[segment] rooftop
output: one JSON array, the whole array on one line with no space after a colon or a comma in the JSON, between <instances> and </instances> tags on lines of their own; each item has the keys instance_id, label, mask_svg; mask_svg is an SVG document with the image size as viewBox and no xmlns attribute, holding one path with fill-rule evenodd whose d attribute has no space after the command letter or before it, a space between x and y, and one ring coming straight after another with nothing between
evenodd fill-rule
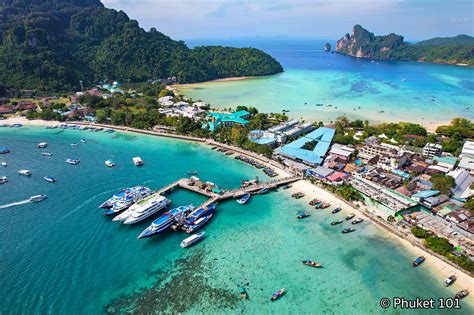
<instances>
[{"instance_id":1,"label":"rooftop","mask_svg":"<svg viewBox=\"0 0 474 315\"><path fill-rule=\"evenodd\" d=\"M438 161L437 162L451 165L455 165L457 161L457 158L455 157L446 156L442 157L435 156L433 159L434 160Z\"/></svg>"}]
</instances>

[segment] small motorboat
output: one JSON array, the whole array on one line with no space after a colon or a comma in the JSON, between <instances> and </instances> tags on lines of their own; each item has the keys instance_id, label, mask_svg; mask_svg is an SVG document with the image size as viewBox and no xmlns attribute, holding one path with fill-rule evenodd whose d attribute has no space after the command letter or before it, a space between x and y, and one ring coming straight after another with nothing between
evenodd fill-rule
<instances>
[{"instance_id":1,"label":"small motorboat","mask_svg":"<svg viewBox=\"0 0 474 315\"><path fill-rule=\"evenodd\" d=\"M71 145L70 143L71 147L76 147L79 145L76 143L71 143Z\"/></svg>"},{"instance_id":2,"label":"small motorboat","mask_svg":"<svg viewBox=\"0 0 474 315\"><path fill-rule=\"evenodd\" d=\"M264 194L268 192L268 189L267 188L263 188L261 189L256 193L259 194Z\"/></svg>"},{"instance_id":3,"label":"small motorboat","mask_svg":"<svg viewBox=\"0 0 474 315\"><path fill-rule=\"evenodd\" d=\"M115 167L115 163L110 159L105 161L105 165L109 167Z\"/></svg>"},{"instance_id":4,"label":"small motorboat","mask_svg":"<svg viewBox=\"0 0 474 315\"><path fill-rule=\"evenodd\" d=\"M47 196L45 195L36 195L29 198L30 203L31 202L39 202L47 198Z\"/></svg>"},{"instance_id":5,"label":"small motorboat","mask_svg":"<svg viewBox=\"0 0 474 315\"><path fill-rule=\"evenodd\" d=\"M296 199L299 199L305 196L306 195L302 192L299 192L292 194L292 197Z\"/></svg>"},{"instance_id":6,"label":"small motorboat","mask_svg":"<svg viewBox=\"0 0 474 315\"><path fill-rule=\"evenodd\" d=\"M423 256L419 256L421 257L417 257L413 262L413 266L415 267L420 265L425 261L425 257Z\"/></svg>"},{"instance_id":7,"label":"small motorboat","mask_svg":"<svg viewBox=\"0 0 474 315\"><path fill-rule=\"evenodd\" d=\"M356 216L354 215L356 214L352 213L348 215L348 217L347 215L345 219L348 220L350 220Z\"/></svg>"},{"instance_id":8,"label":"small motorboat","mask_svg":"<svg viewBox=\"0 0 474 315\"><path fill-rule=\"evenodd\" d=\"M205 232L199 232L201 233L194 234L187 238L182 241L180 245L183 248L185 248L193 245L202 240L204 236Z\"/></svg>"},{"instance_id":9,"label":"small motorboat","mask_svg":"<svg viewBox=\"0 0 474 315\"><path fill-rule=\"evenodd\" d=\"M246 194L242 196L242 198L236 200L237 203L242 204L242 205L247 203L251 197L251 195L250 194Z\"/></svg>"},{"instance_id":10,"label":"small motorboat","mask_svg":"<svg viewBox=\"0 0 474 315\"><path fill-rule=\"evenodd\" d=\"M246 300L248 296L246 291L244 287L239 287L239 292L242 298L242 299Z\"/></svg>"},{"instance_id":11,"label":"small motorboat","mask_svg":"<svg viewBox=\"0 0 474 315\"><path fill-rule=\"evenodd\" d=\"M342 233L350 233L355 231L355 229L351 228L347 228L345 229L344 230L343 228Z\"/></svg>"},{"instance_id":12,"label":"small motorboat","mask_svg":"<svg viewBox=\"0 0 474 315\"><path fill-rule=\"evenodd\" d=\"M458 299L462 299L469 295L469 291L467 290L461 290L463 291L458 291L460 292L456 293L455 298Z\"/></svg>"},{"instance_id":13,"label":"small motorboat","mask_svg":"<svg viewBox=\"0 0 474 315\"><path fill-rule=\"evenodd\" d=\"M447 287L453 284L457 279L458 278L454 275L453 275L449 277L444 281L444 285Z\"/></svg>"},{"instance_id":14,"label":"small motorboat","mask_svg":"<svg viewBox=\"0 0 474 315\"><path fill-rule=\"evenodd\" d=\"M286 293L286 290L283 288L274 293L273 294L271 298L271 301L275 301L281 297Z\"/></svg>"},{"instance_id":15,"label":"small motorboat","mask_svg":"<svg viewBox=\"0 0 474 315\"><path fill-rule=\"evenodd\" d=\"M333 221L332 220L331 225L335 225L339 224L343 222L343 220L335 220L337 221Z\"/></svg>"},{"instance_id":16,"label":"small motorboat","mask_svg":"<svg viewBox=\"0 0 474 315\"><path fill-rule=\"evenodd\" d=\"M198 171L188 171L187 174L189 176L191 176L198 175Z\"/></svg>"},{"instance_id":17,"label":"small motorboat","mask_svg":"<svg viewBox=\"0 0 474 315\"><path fill-rule=\"evenodd\" d=\"M21 170L17 172L20 173L18 174L25 176L31 176L32 174L30 170Z\"/></svg>"},{"instance_id":18,"label":"small motorboat","mask_svg":"<svg viewBox=\"0 0 474 315\"><path fill-rule=\"evenodd\" d=\"M40 148L46 148L48 144L47 142L42 142L38 144L37 147Z\"/></svg>"},{"instance_id":19,"label":"small motorboat","mask_svg":"<svg viewBox=\"0 0 474 315\"><path fill-rule=\"evenodd\" d=\"M56 181L54 177L50 176L44 176L44 178L47 182L54 183Z\"/></svg>"},{"instance_id":20,"label":"small motorboat","mask_svg":"<svg viewBox=\"0 0 474 315\"><path fill-rule=\"evenodd\" d=\"M80 160L76 158L70 158L66 159L66 162L67 164L76 165L80 163Z\"/></svg>"},{"instance_id":21,"label":"small motorboat","mask_svg":"<svg viewBox=\"0 0 474 315\"><path fill-rule=\"evenodd\" d=\"M332 209L332 214L335 214L341 211L342 209L339 207L335 208L333 211Z\"/></svg>"},{"instance_id":22,"label":"small motorboat","mask_svg":"<svg viewBox=\"0 0 474 315\"><path fill-rule=\"evenodd\" d=\"M133 157L132 160L135 166L142 166L144 164L143 160L139 157Z\"/></svg>"},{"instance_id":23,"label":"small motorboat","mask_svg":"<svg viewBox=\"0 0 474 315\"><path fill-rule=\"evenodd\" d=\"M86 140L84 139L80 139L81 143L86 143Z\"/></svg>"},{"instance_id":24,"label":"small motorboat","mask_svg":"<svg viewBox=\"0 0 474 315\"><path fill-rule=\"evenodd\" d=\"M284 185L282 188L286 190L292 187L290 186L292 185Z\"/></svg>"},{"instance_id":25,"label":"small motorboat","mask_svg":"<svg viewBox=\"0 0 474 315\"><path fill-rule=\"evenodd\" d=\"M318 268L321 268L323 264L317 263L308 259L301 262L303 263L303 264L307 266Z\"/></svg>"},{"instance_id":26,"label":"small motorboat","mask_svg":"<svg viewBox=\"0 0 474 315\"><path fill-rule=\"evenodd\" d=\"M7 163L3 161L2 160L1 164L3 167L7 167Z\"/></svg>"},{"instance_id":27,"label":"small motorboat","mask_svg":"<svg viewBox=\"0 0 474 315\"><path fill-rule=\"evenodd\" d=\"M41 154L44 156L49 156L47 157L53 156L53 154L49 152L42 152Z\"/></svg>"},{"instance_id":28,"label":"small motorboat","mask_svg":"<svg viewBox=\"0 0 474 315\"><path fill-rule=\"evenodd\" d=\"M306 212L301 212L297 214L297 218L299 219L303 219L310 216L310 214Z\"/></svg>"},{"instance_id":29,"label":"small motorboat","mask_svg":"<svg viewBox=\"0 0 474 315\"><path fill-rule=\"evenodd\" d=\"M10 153L9 149L4 147L1 147L0 150L0 154L5 154Z\"/></svg>"},{"instance_id":30,"label":"small motorboat","mask_svg":"<svg viewBox=\"0 0 474 315\"><path fill-rule=\"evenodd\" d=\"M353 225L358 224L364 221L364 219L363 218L359 218L351 222Z\"/></svg>"},{"instance_id":31,"label":"small motorboat","mask_svg":"<svg viewBox=\"0 0 474 315\"><path fill-rule=\"evenodd\" d=\"M8 178L6 176L2 176L1 178L0 176L0 184L4 184L4 183L8 182Z\"/></svg>"}]
</instances>

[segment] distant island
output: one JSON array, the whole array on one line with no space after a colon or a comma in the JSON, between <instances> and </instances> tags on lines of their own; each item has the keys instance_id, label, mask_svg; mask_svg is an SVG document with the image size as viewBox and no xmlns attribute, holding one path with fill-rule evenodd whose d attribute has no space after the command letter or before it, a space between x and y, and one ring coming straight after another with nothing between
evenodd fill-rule
<instances>
[{"instance_id":1,"label":"distant island","mask_svg":"<svg viewBox=\"0 0 474 315\"><path fill-rule=\"evenodd\" d=\"M426 61L440 63L474 65L474 37L466 35L460 35L453 37L442 38L438 37L413 44L405 42L403 36L392 33L384 36L377 36L365 29L359 25L355 25L351 34L347 34L337 41L336 48L336 52L360 58L380 60L417 61Z\"/></svg>"},{"instance_id":2,"label":"distant island","mask_svg":"<svg viewBox=\"0 0 474 315\"><path fill-rule=\"evenodd\" d=\"M190 49L181 41L175 41L153 28L147 31L139 27L138 22L130 19L124 12L106 8L99 0L50 0L46 1L28 0L0 1L0 89L35 89L43 91L68 91L79 89L80 85L89 86L105 79L112 79L127 82L141 82L149 80L167 79L181 83L191 83L229 77L272 75L283 71L282 66L268 54L253 48L235 48L216 46L203 46Z\"/></svg>"}]
</instances>

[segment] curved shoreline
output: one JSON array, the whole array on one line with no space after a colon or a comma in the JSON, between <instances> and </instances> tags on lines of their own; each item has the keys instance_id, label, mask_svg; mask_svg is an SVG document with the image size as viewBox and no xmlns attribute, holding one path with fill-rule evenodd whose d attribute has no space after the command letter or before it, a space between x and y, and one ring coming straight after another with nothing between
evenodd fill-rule
<instances>
[{"instance_id":1,"label":"curved shoreline","mask_svg":"<svg viewBox=\"0 0 474 315\"><path fill-rule=\"evenodd\" d=\"M365 206L365 211L358 209L352 204L313 184L306 180L300 180L293 184L289 191L293 192L302 191L305 195L302 200L308 201L316 197L330 203L334 206L342 207L343 212L350 213L355 213L373 223L383 237L397 241L399 245L404 247L412 253L414 258L422 254L428 258L426 264L434 276L439 276L440 283L448 277L452 275L456 275L458 279L452 286L458 290L467 289L474 293L474 282L472 276L437 254L424 247L420 243L408 238L401 233L385 223L378 220L369 214L372 206ZM217 142L213 140L181 135L172 134L161 132L137 129L128 127L80 122L66 122L69 124L100 127L113 129L117 131L134 133L196 142L213 146L217 146L225 148L258 160L266 165L274 168L280 177L294 175L286 167L275 161L249 151L239 148ZM22 117L5 119L3 122L12 124L19 123L25 125L44 127L65 124L57 121L29 120ZM471 294L464 300L474 306L474 295ZM323 210L311 210L314 211L325 211ZM386 231L390 233L383 233Z\"/></svg>"}]
</instances>

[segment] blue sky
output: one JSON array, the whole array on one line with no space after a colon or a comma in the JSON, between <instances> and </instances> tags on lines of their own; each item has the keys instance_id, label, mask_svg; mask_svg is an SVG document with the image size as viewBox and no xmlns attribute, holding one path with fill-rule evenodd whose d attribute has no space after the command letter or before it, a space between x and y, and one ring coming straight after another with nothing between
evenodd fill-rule
<instances>
[{"instance_id":1,"label":"blue sky","mask_svg":"<svg viewBox=\"0 0 474 315\"><path fill-rule=\"evenodd\" d=\"M416 40L439 36L449 36L474 33L474 1L470 0L255 0L251 1L245 0L102 0L106 7L125 11L130 17L139 21L140 25L146 29L153 27L175 39L213 38L273 36L306 37L328 39L337 39L347 32L350 32L354 24L360 24L377 35L393 32L403 35L409 40Z\"/></svg>"}]
</instances>

